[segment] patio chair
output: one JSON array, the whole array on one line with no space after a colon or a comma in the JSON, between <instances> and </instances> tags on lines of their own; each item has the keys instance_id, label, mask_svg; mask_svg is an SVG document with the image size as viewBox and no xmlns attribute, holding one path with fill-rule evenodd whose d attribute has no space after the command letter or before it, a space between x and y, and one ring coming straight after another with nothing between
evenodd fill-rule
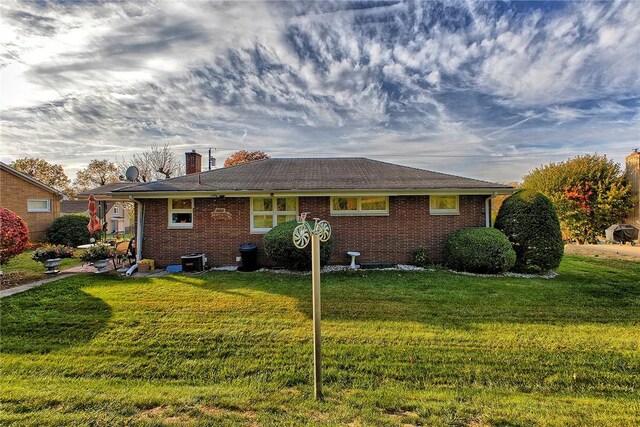
<instances>
[{"instance_id":1,"label":"patio chair","mask_svg":"<svg viewBox=\"0 0 640 427\"><path fill-rule=\"evenodd\" d=\"M116 244L116 256L114 259L114 269L116 266L116 258L123 263L125 259L128 260L129 266L133 265L131 260L135 261L135 238L133 238L129 241L121 241Z\"/></svg>"}]
</instances>

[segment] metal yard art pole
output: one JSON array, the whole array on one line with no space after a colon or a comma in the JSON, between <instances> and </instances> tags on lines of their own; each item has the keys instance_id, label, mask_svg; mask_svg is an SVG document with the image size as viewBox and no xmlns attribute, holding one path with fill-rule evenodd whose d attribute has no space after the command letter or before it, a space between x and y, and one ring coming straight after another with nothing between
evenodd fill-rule
<instances>
[{"instance_id":1,"label":"metal yard art pole","mask_svg":"<svg viewBox=\"0 0 640 427\"><path fill-rule=\"evenodd\" d=\"M320 278L320 242L327 242L331 236L331 228L328 222L314 217L315 223L313 227L305 220L308 213L302 213L298 219L299 225L294 229L293 236L293 242L296 247L300 249L304 248L308 245L310 240L312 244L312 288L314 351L314 395L316 400L322 399L321 328Z\"/></svg>"}]
</instances>

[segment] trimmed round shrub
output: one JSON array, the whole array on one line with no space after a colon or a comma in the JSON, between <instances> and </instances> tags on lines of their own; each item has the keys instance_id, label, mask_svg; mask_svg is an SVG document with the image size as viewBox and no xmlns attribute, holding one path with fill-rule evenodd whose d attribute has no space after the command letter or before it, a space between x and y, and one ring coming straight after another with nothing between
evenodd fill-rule
<instances>
[{"instance_id":1,"label":"trimmed round shrub","mask_svg":"<svg viewBox=\"0 0 640 427\"><path fill-rule=\"evenodd\" d=\"M28 229L26 224L23 219L10 210L4 208L0 208L0 264L3 264L13 257L21 253L27 249L29 242Z\"/></svg>"},{"instance_id":2,"label":"trimmed round shrub","mask_svg":"<svg viewBox=\"0 0 640 427\"><path fill-rule=\"evenodd\" d=\"M90 235L87 226L89 222L89 217L84 215L64 215L54 220L47 231L47 239L49 243L75 247L80 245L89 243Z\"/></svg>"},{"instance_id":3,"label":"trimmed round shrub","mask_svg":"<svg viewBox=\"0 0 640 427\"><path fill-rule=\"evenodd\" d=\"M516 261L513 271L528 273L541 273L557 268L562 260L564 246L559 221L555 210L550 200L542 193L530 190L522 190L507 198L503 203L496 218L495 227L503 232L509 239L516 253Z\"/></svg>"},{"instance_id":4,"label":"trimmed round shrub","mask_svg":"<svg viewBox=\"0 0 640 427\"><path fill-rule=\"evenodd\" d=\"M509 270L514 264L516 260L516 255L508 239L501 231L492 228L474 227L459 230L453 233L447 238L444 249L444 257L446 265L454 270L478 273L499 273Z\"/></svg>"},{"instance_id":5,"label":"trimmed round shrub","mask_svg":"<svg viewBox=\"0 0 640 427\"><path fill-rule=\"evenodd\" d=\"M293 231L298 224L297 221L289 221L272 228L263 238L263 243L265 252L268 258L272 260L276 265L295 270L311 270L311 242L303 249L296 248L292 240L292 235ZM327 264L331 257L334 241L333 233L332 236L327 242L320 242L320 257L321 265ZM308 222L313 228L314 222Z\"/></svg>"}]
</instances>

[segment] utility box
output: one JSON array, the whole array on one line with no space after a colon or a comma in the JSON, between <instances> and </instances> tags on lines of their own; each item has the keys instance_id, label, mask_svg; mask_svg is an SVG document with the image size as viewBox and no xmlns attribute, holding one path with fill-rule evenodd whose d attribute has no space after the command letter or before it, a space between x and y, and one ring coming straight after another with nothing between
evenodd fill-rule
<instances>
[{"instance_id":1,"label":"utility box","mask_svg":"<svg viewBox=\"0 0 640 427\"><path fill-rule=\"evenodd\" d=\"M205 263L205 257L204 253L191 253L181 257L182 269L183 272L199 272L204 271Z\"/></svg>"}]
</instances>

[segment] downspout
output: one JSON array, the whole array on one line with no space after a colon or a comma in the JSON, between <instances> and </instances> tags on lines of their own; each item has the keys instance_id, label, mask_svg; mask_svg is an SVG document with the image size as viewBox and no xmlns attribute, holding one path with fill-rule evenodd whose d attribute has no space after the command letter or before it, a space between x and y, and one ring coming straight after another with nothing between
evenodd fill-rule
<instances>
[{"instance_id":1,"label":"downspout","mask_svg":"<svg viewBox=\"0 0 640 427\"><path fill-rule=\"evenodd\" d=\"M133 196L129 196L129 199L136 204L137 212L136 219L137 217L136 226L136 263L127 271L126 275L129 276L138 268L138 263L142 258L143 225L144 219L144 214L143 203L139 200L134 199Z\"/></svg>"},{"instance_id":2,"label":"downspout","mask_svg":"<svg viewBox=\"0 0 640 427\"><path fill-rule=\"evenodd\" d=\"M485 227L490 228L491 226L491 199L497 196L497 192L494 192L493 195L488 196L485 200Z\"/></svg>"}]
</instances>

